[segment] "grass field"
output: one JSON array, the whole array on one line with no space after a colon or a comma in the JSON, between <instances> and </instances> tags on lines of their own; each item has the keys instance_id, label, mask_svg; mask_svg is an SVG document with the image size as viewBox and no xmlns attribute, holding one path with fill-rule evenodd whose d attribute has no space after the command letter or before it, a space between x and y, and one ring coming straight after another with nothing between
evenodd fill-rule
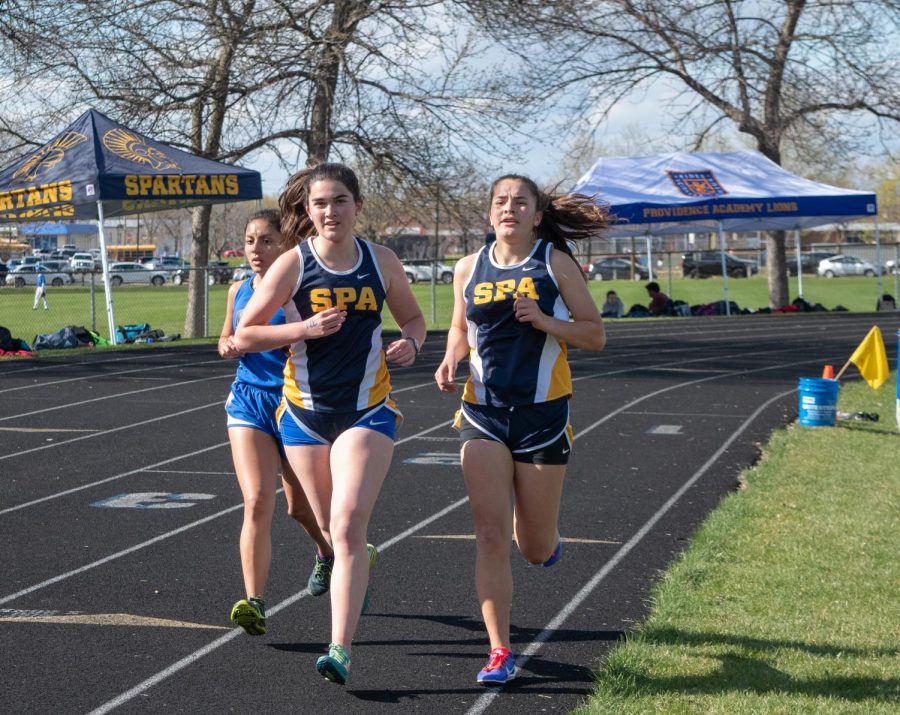
<instances>
[{"instance_id":1,"label":"grass field","mask_svg":"<svg viewBox=\"0 0 900 715\"><path fill-rule=\"evenodd\" d=\"M95 326L102 335L107 335L107 319L102 286L98 284L93 291L94 312L91 311L91 290L89 286L74 286L48 289L49 311L32 310L33 288L0 287L0 324L10 329L13 335L31 342L36 334L52 332L67 325ZM147 323L170 334L183 332L187 301L187 286L160 287L124 286L113 290L114 315L117 325ZM830 309L840 305L853 312L873 312L878 297L877 282L875 278L854 278L828 279L804 276L804 297L811 303L818 302ZM413 284L413 289L429 325L432 329L447 329L452 314L452 286L440 284L435 286L433 302L431 284ZM658 280L664 292L691 305L724 299L722 279L712 278L703 280L673 279L670 293L667 278ZM750 279L729 279L729 297L741 307L755 310L768 304L766 279L757 275ZM627 308L636 303L646 304L648 299L643 282L623 281L591 281L589 287L599 306L604 301L607 290L616 289ZM217 336L223 323L227 285L209 286L208 335ZM896 293L892 277L885 277L884 290ZM396 329L396 325L385 311L385 329ZM796 279L791 279L791 295L796 296Z\"/></svg>"},{"instance_id":2,"label":"grass field","mask_svg":"<svg viewBox=\"0 0 900 715\"><path fill-rule=\"evenodd\" d=\"M900 479L897 457L900 445L895 418L895 377L875 393L862 383L842 384L838 410L879 412L880 422L840 422L836 428L806 428L794 425L773 435L760 463L742 476L743 490L727 497L696 534L684 556L665 575L652 594L652 611L647 621L601 664L596 693L577 714L612 713L795 714L898 713L900 700Z\"/></svg>"}]
</instances>

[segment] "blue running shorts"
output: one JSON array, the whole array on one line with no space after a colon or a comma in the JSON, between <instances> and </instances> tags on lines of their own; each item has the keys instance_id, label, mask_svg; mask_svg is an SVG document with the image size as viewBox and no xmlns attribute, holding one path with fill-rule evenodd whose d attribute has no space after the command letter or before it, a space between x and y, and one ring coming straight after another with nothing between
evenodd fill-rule
<instances>
[{"instance_id":1,"label":"blue running shorts","mask_svg":"<svg viewBox=\"0 0 900 715\"><path fill-rule=\"evenodd\" d=\"M316 412L300 408L290 403L279 410L279 424L281 432L281 440L285 446L295 446L333 444L337 437L350 428L359 427L370 429L383 434L394 440L402 418L393 401L389 401L379 406L360 411L333 413Z\"/></svg>"},{"instance_id":2,"label":"blue running shorts","mask_svg":"<svg viewBox=\"0 0 900 715\"><path fill-rule=\"evenodd\" d=\"M485 439L502 443L509 448L514 461L526 463L554 465L567 465L573 441L573 433L569 418L569 398L563 398L541 403L511 407L500 407L473 404L464 402L453 425L458 429L462 443L472 439Z\"/></svg>"},{"instance_id":3,"label":"blue running shorts","mask_svg":"<svg viewBox=\"0 0 900 715\"><path fill-rule=\"evenodd\" d=\"M276 413L282 398L280 388L273 391L263 389L238 382L234 382L231 388L231 392L225 404L225 410L227 414L227 428L242 427L257 429L274 437L276 441L280 441L280 433L276 419Z\"/></svg>"}]
</instances>

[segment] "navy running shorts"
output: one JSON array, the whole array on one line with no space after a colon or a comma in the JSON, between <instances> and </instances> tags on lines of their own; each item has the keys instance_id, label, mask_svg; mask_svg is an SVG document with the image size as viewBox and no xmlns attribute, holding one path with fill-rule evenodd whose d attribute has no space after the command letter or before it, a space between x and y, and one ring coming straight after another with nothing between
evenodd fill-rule
<instances>
[{"instance_id":1,"label":"navy running shorts","mask_svg":"<svg viewBox=\"0 0 900 715\"><path fill-rule=\"evenodd\" d=\"M573 441L573 433L569 418L569 398L563 398L536 404L511 407L500 407L463 403L454 423L458 430L462 444L471 439L485 439L502 443L510 450L514 461L526 463L554 465L563 465L568 463Z\"/></svg>"},{"instance_id":2,"label":"navy running shorts","mask_svg":"<svg viewBox=\"0 0 900 715\"><path fill-rule=\"evenodd\" d=\"M296 446L333 444L337 437L350 428L359 427L370 429L383 434L394 440L403 417L393 402L389 401L379 406L360 411L333 413L318 412L302 409L290 403L280 410L279 421L282 443L287 446Z\"/></svg>"}]
</instances>

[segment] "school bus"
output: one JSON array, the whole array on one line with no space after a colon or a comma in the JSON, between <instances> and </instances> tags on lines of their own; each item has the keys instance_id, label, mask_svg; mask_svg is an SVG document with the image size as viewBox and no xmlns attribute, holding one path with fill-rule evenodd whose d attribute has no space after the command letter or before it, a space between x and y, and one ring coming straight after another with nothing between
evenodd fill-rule
<instances>
[{"instance_id":1,"label":"school bus","mask_svg":"<svg viewBox=\"0 0 900 715\"><path fill-rule=\"evenodd\" d=\"M107 245L107 252L110 262L136 262L143 258L151 258L155 255L156 249L156 244L145 244L135 245L130 244L126 245Z\"/></svg>"}]
</instances>

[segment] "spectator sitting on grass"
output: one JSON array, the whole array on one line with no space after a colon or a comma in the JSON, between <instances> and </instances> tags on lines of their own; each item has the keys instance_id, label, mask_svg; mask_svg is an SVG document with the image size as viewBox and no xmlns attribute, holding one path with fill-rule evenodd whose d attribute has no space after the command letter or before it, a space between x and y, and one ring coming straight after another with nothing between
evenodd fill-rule
<instances>
[{"instance_id":1,"label":"spectator sitting on grass","mask_svg":"<svg viewBox=\"0 0 900 715\"><path fill-rule=\"evenodd\" d=\"M619 318L624 316L625 312L625 306L614 290L609 290L606 295L606 301L601 307L601 317L606 318Z\"/></svg>"},{"instance_id":2,"label":"spectator sitting on grass","mask_svg":"<svg viewBox=\"0 0 900 715\"><path fill-rule=\"evenodd\" d=\"M648 306L649 311L652 316L665 316L672 315L672 302L668 296L660 290L658 282L652 281L645 286L651 301Z\"/></svg>"}]
</instances>

